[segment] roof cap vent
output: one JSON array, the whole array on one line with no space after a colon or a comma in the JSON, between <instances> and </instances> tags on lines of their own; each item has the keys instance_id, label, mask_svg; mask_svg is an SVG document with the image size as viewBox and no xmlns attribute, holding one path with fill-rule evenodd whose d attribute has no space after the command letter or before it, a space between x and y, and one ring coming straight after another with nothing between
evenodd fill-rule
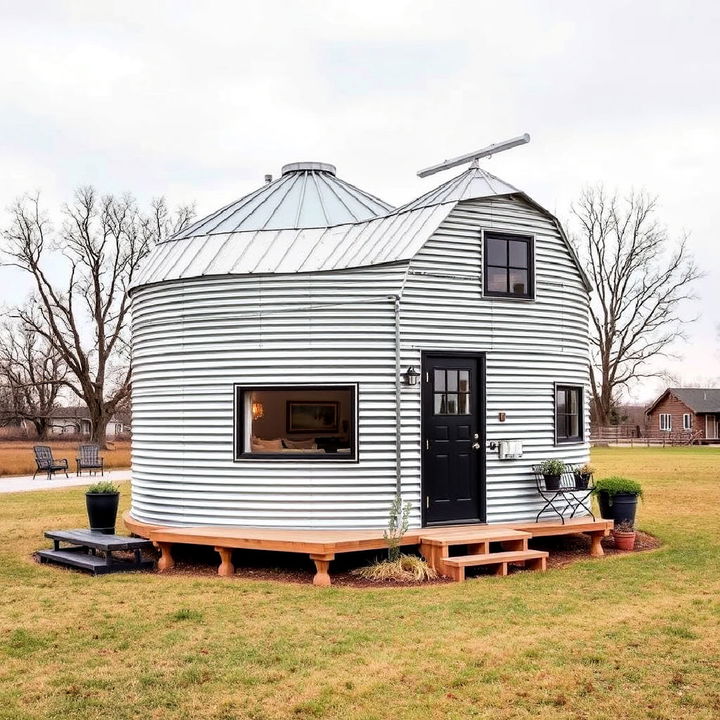
<instances>
[{"instance_id":1,"label":"roof cap vent","mask_svg":"<svg viewBox=\"0 0 720 720\"><path fill-rule=\"evenodd\" d=\"M318 162L298 162L284 165L281 171L282 176L297 172L324 172L336 176L336 168L333 164Z\"/></svg>"}]
</instances>

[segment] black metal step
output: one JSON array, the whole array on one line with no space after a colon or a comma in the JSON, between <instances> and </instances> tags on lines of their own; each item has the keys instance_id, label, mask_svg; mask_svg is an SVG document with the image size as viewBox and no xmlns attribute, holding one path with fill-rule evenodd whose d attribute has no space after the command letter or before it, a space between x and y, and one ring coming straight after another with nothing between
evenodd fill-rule
<instances>
[{"instance_id":1,"label":"black metal step","mask_svg":"<svg viewBox=\"0 0 720 720\"><path fill-rule=\"evenodd\" d=\"M152 547L151 541L141 538L136 538L91 531L87 529L80 529L44 531L45 537L74 545L87 547L105 551L148 549Z\"/></svg>"},{"instance_id":2,"label":"black metal step","mask_svg":"<svg viewBox=\"0 0 720 720\"><path fill-rule=\"evenodd\" d=\"M156 563L152 560L142 560L138 563L133 560L129 561L119 559L113 556L109 565L105 556L94 555L86 552L80 547L59 550L45 549L36 552L41 562L50 563L77 568L88 571L95 575L139 570L152 569Z\"/></svg>"}]
</instances>

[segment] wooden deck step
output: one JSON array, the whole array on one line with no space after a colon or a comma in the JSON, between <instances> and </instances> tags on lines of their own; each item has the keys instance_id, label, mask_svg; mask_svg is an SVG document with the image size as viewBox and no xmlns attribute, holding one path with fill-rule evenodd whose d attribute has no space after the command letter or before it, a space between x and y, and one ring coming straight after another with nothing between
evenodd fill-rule
<instances>
[{"instance_id":1,"label":"wooden deck step","mask_svg":"<svg viewBox=\"0 0 720 720\"><path fill-rule=\"evenodd\" d=\"M435 529L430 532L419 532L419 542L439 546L472 544L486 542L499 542L521 540L531 538L532 534L529 532L517 530L505 527L501 528L484 526L477 528L464 528L455 530L451 529L440 532Z\"/></svg>"},{"instance_id":2,"label":"wooden deck step","mask_svg":"<svg viewBox=\"0 0 720 720\"><path fill-rule=\"evenodd\" d=\"M546 569L546 563L549 553L545 551L531 550L524 550L475 554L462 556L442 558L440 571L459 582L465 580L465 568L487 565L498 565L496 575L507 575L508 563L526 563L531 569L543 571Z\"/></svg>"}]
</instances>

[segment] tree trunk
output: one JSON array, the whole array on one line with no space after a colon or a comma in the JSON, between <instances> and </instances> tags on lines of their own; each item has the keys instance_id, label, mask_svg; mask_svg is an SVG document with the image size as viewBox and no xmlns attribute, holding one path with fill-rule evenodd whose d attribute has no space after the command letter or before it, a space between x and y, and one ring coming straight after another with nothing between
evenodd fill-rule
<instances>
[{"instance_id":1,"label":"tree trunk","mask_svg":"<svg viewBox=\"0 0 720 720\"><path fill-rule=\"evenodd\" d=\"M90 439L93 444L96 444L102 448L106 448L106 435L107 425L110 418L103 412L97 413L97 415L91 411L91 435Z\"/></svg>"}]
</instances>

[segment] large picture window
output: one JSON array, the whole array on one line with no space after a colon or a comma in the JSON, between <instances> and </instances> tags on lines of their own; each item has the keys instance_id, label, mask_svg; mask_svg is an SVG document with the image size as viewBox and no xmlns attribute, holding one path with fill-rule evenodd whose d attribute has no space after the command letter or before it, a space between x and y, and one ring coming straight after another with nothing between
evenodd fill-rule
<instances>
[{"instance_id":1,"label":"large picture window","mask_svg":"<svg viewBox=\"0 0 720 720\"><path fill-rule=\"evenodd\" d=\"M282 386L259 386L253 387L237 385L235 389L235 459L355 460L357 456L356 425L356 404L357 388L353 385Z\"/></svg>"},{"instance_id":2,"label":"large picture window","mask_svg":"<svg viewBox=\"0 0 720 720\"><path fill-rule=\"evenodd\" d=\"M533 242L531 237L520 236L486 232L484 246L484 295L488 296L522 298L528 299L533 297L534 291L533 264Z\"/></svg>"},{"instance_id":3,"label":"large picture window","mask_svg":"<svg viewBox=\"0 0 720 720\"><path fill-rule=\"evenodd\" d=\"M583 391L581 386L556 385L555 392L555 411L556 443L582 442L583 438L583 410L582 395Z\"/></svg>"}]
</instances>

